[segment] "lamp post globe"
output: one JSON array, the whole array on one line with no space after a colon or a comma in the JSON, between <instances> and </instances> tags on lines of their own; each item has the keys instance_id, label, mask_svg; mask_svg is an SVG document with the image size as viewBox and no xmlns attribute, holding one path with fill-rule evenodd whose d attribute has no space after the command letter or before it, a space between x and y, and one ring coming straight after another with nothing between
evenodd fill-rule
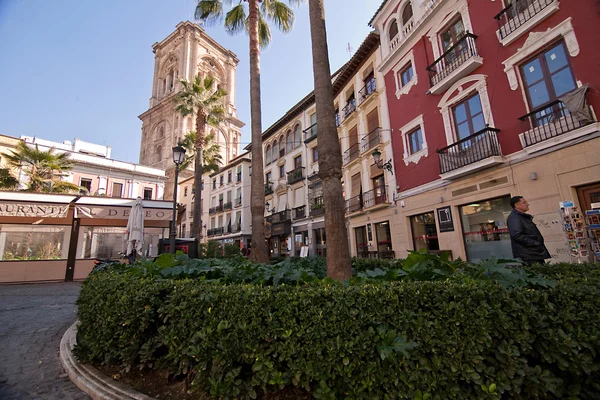
<instances>
[{"instance_id":1,"label":"lamp post globe","mask_svg":"<svg viewBox=\"0 0 600 400\"><path fill-rule=\"evenodd\" d=\"M173 154L173 161L175 165L174 185L173 196L173 212L172 217L170 234L169 249L170 253L175 254L176 250L176 228L177 206L177 194L178 184L179 166L183 163L185 156L186 151L184 147L179 144L172 148Z\"/></svg>"}]
</instances>

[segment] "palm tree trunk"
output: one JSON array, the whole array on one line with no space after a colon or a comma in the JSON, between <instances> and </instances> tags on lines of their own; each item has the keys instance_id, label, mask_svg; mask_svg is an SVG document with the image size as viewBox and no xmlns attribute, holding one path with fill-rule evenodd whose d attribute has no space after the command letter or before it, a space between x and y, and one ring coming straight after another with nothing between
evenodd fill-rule
<instances>
[{"instance_id":1,"label":"palm tree trunk","mask_svg":"<svg viewBox=\"0 0 600 400\"><path fill-rule=\"evenodd\" d=\"M200 111L197 115L196 120L196 133L195 150L196 148L194 175L194 198L192 234L193 238L200 238L202 231L202 195L201 191L202 185L203 165L202 158L203 146L206 124L206 116L204 112Z\"/></svg>"},{"instance_id":2,"label":"palm tree trunk","mask_svg":"<svg viewBox=\"0 0 600 400\"><path fill-rule=\"evenodd\" d=\"M264 184L262 138L260 84L260 54L258 25L259 21L259 0L249 0L249 34L250 42L249 46L250 58L250 93L251 107L252 163L251 192L252 238L252 250L250 255L254 261L265 263L269 261L265 239L264 210Z\"/></svg>"},{"instance_id":3,"label":"palm tree trunk","mask_svg":"<svg viewBox=\"0 0 600 400\"><path fill-rule=\"evenodd\" d=\"M333 92L328 52L323 0L309 0L309 13L311 33L315 99L317 114L319 162L319 175L323 183L323 199L325 211L325 227L327 234L327 277L338 280L348 280L352 275L350 255L345 224L345 205L341 183L342 171L342 157L335 122L335 116Z\"/></svg>"}]
</instances>

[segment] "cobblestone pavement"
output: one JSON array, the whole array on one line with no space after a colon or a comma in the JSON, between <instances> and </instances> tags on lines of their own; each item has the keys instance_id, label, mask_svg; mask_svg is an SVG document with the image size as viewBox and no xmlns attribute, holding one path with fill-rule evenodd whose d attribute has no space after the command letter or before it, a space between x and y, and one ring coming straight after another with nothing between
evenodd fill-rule
<instances>
[{"instance_id":1,"label":"cobblestone pavement","mask_svg":"<svg viewBox=\"0 0 600 400\"><path fill-rule=\"evenodd\" d=\"M76 319L76 308L75 303L81 287L80 283L50 283L46 284L0 285L0 399L5 400L38 399L89 399L88 395L81 391L71 382L61 366L58 355L60 342L63 334Z\"/></svg>"}]
</instances>

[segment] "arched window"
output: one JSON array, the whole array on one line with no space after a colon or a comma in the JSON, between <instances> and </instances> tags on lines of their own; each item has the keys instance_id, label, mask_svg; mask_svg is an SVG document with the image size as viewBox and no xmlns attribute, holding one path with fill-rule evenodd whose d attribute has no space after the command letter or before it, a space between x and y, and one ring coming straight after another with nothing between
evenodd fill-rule
<instances>
[{"instance_id":1,"label":"arched window","mask_svg":"<svg viewBox=\"0 0 600 400\"><path fill-rule=\"evenodd\" d=\"M410 2L408 2L404 8L402 14L402 22L403 26L405 26L413 16L413 12L412 7Z\"/></svg>"},{"instance_id":2,"label":"arched window","mask_svg":"<svg viewBox=\"0 0 600 400\"><path fill-rule=\"evenodd\" d=\"M286 144L287 152L289 153L293 148L293 139L291 131L288 131L286 135Z\"/></svg>"},{"instance_id":3,"label":"arched window","mask_svg":"<svg viewBox=\"0 0 600 400\"><path fill-rule=\"evenodd\" d=\"M277 160L278 158L278 148L277 141L274 141L272 146L272 160L273 162Z\"/></svg>"},{"instance_id":4,"label":"arched window","mask_svg":"<svg viewBox=\"0 0 600 400\"><path fill-rule=\"evenodd\" d=\"M396 37L398 33L398 25L396 20L393 20L390 25L389 30L388 36L390 41Z\"/></svg>"},{"instance_id":5,"label":"arched window","mask_svg":"<svg viewBox=\"0 0 600 400\"><path fill-rule=\"evenodd\" d=\"M284 157L286 153L285 146L285 140L283 134L280 138L279 145L279 155L280 157Z\"/></svg>"},{"instance_id":6,"label":"arched window","mask_svg":"<svg viewBox=\"0 0 600 400\"><path fill-rule=\"evenodd\" d=\"M300 146L301 144L301 129L299 124L297 125L296 126L294 132L294 148L296 148Z\"/></svg>"},{"instance_id":7,"label":"arched window","mask_svg":"<svg viewBox=\"0 0 600 400\"><path fill-rule=\"evenodd\" d=\"M156 149L156 162L161 162L162 160L162 146L158 145Z\"/></svg>"},{"instance_id":8,"label":"arched window","mask_svg":"<svg viewBox=\"0 0 600 400\"><path fill-rule=\"evenodd\" d=\"M266 148L265 155L265 164L267 165L271 163L271 148L269 144Z\"/></svg>"},{"instance_id":9,"label":"arched window","mask_svg":"<svg viewBox=\"0 0 600 400\"><path fill-rule=\"evenodd\" d=\"M174 83L175 77L174 70L171 70L169 76L169 92L173 91L174 87Z\"/></svg>"},{"instance_id":10,"label":"arched window","mask_svg":"<svg viewBox=\"0 0 600 400\"><path fill-rule=\"evenodd\" d=\"M158 138L164 138L165 134L164 133L164 126L161 126L159 129L158 134Z\"/></svg>"}]
</instances>

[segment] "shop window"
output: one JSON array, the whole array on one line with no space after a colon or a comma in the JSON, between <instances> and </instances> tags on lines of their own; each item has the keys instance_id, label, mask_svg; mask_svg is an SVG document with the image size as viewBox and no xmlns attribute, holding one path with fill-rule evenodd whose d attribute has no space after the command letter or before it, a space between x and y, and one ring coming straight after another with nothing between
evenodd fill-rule
<instances>
[{"instance_id":1,"label":"shop window","mask_svg":"<svg viewBox=\"0 0 600 400\"><path fill-rule=\"evenodd\" d=\"M92 187L92 180L90 179L85 178L81 178L79 186L84 189L87 193L91 193Z\"/></svg>"},{"instance_id":2,"label":"shop window","mask_svg":"<svg viewBox=\"0 0 600 400\"><path fill-rule=\"evenodd\" d=\"M117 253L123 250L123 244L126 240L126 227L82 227L83 233L83 241L82 254L77 255L78 258L117 258L121 256ZM158 228L144 227L144 233L142 255L144 257L156 257L158 254L158 244L160 239L163 238L163 228Z\"/></svg>"},{"instance_id":3,"label":"shop window","mask_svg":"<svg viewBox=\"0 0 600 400\"><path fill-rule=\"evenodd\" d=\"M412 247L417 251L425 248L428 251L435 251L440 250L434 212L429 212L410 217L414 246Z\"/></svg>"},{"instance_id":4,"label":"shop window","mask_svg":"<svg viewBox=\"0 0 600 400\"><path fill-rule=\"evenodd\" d=\"M325 228L319 228L313 230L313 235L314 233L316 251L317 255L322 256L326 256L326 237Z\"/></svg>"},{"instance_id":5,"label":"shop window","mask_svg":"<svg viewBox=\"0 0 600 400\"><path fill-rule=\"evenodd\" d=\"M143 199L146 200L152 200L153 194L153 189L151 188L144 188L143 195Z\"/></svg>"},{"instance_id":6,"label":"shop window","mask_svg":"<svg viewBox=\"0 0 600 400\"><path fill-rule=\"evenodd\" d=\"M112 197L115 198L120 198L122 197L123 185L122 183L113 182L112 189Z\"/></svg>"},{"instance_id":7,"label":"shop window","mask_svg":"<svg viewBox=\"0 0 600 400\"><path fill-rule=\"evenodd\" d=\"M5 224L0 224L0 246L3 250L0 256L2 261L17 260L49 260L66 259L70 240L71 226L56 226Z\"/></svg>"},{"instance_id":8,"label":"shop window","mask_svg":"<svg viewBox=\"0 0 600 400\"><path fill-rule=\"evenodd\" d=\"M506 219L512 210L510 203L510 195L489 200L478 201L459 207L463 231L463 235L468 261L475 262L493 257L500 259L512 259L512 252L509 233L506 224Z\"/></svg>"},{"instance_id":9,"label":"shop window","mask_svg":"<svg viewBox=\"0 0 600 400\"><path fill-rule=\"evenodd\" d=\"M381 258L393 257L392 242L391 234L390 225L389 221L379 223L375 224L375 229L377 240L377 247L378 257Z\"/></svg>"},{"instance_id":10,"label":"shop window","mask_svg":"<svg viewBox=\"0 0 600 400\"><path fill-rule=\"evenodd\" d=\"M369 241L367 235L367 227L365 226L354 228L355 234L357 257L368 258L369 254Z\"/></svg>"}]
</instances>

